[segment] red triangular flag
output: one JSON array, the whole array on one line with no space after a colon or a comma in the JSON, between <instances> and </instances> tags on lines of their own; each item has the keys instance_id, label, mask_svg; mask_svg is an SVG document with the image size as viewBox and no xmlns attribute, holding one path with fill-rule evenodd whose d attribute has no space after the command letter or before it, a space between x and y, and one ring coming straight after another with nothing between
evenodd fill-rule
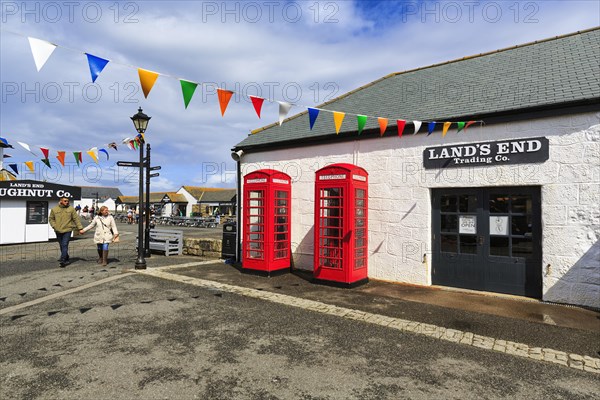
<instances>
[{"instance_id":1,"label":"red triangular flag","mask_svg":"<svg viewBox=\"0 0 600 400\"><path fill-rule=\"evenodd\" d=\"M401 137L402 137L403 132L406 122L405 120L397 120L398 136Z\"/></svg>"},{"instance_id":2,"label":"red triangular flag","mask_svg":"<svg viewBox=\"0 0 600 400\"><path fill-rule=\"evenodd\" d=\"M234 92L217 88L218 96L218 98L222 115L223 117L229 102Z\"/></svg>"},{"instance_id":3,"label":"red triangular flag","mask_svg":"<svg viewBox=\"0 0 600 400\"><path fill-rule=\"evenodd\" d=\"M253 96L249 96L251 100L255 110L259 118L261 117L261 110L264 100L264 98L257 97Z\"/></svg>"},{"instance_id":4,"label":"red triangular flag","mask_svg":"<svg viewBox=\"0 0 600 400\"><path fill-rule=\"evenodd\" d=\"M44 148L42 147L40 148L42 152L44 155L44 159L48 159L49 151L49 149L48 148Z\"/></svg>"},{"instance_id":5,"label":"red triangular flag","mask_svg":"<svg viewBox=\"0 0 600 400\"><path fill-rule=\"evenodd\" d=\"M477 121L468 121L466 124L464 130L466 134L466 132L467 128L471 125L475 123Z\"/></svg>"}]
</instances>

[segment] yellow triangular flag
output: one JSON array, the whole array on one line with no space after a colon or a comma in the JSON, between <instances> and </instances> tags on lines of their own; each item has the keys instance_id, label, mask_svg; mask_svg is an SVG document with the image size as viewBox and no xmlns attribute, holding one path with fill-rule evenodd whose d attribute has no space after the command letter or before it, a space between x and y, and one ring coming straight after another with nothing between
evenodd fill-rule
<instances>
[{"instance_id":1,"label":"yellow triangular flag","mask_svg":"<svg viewBox=\"0 0 600 400\"><path fill-rule=\"evenodd\" d=\"M94 150L95 148L88 151L87 152L88 155L90 155L97 165L98 163L97 150Z\"/></svg>"},{"instance_id":2,"label":"yellow triangular flag","mask_svg":"<svg viewBox=\"0 0 600 400\"><path fill-rule=\"evenodd\" d=\"M151 71L138 68L138 72L140 81L145 98L147 98L148 95L156 81L159 75L159 74Z\"/></svg>"},{"instance_id":3,"label":"yellow triangular flag","mask_svg":"<svg viewBox=\"0 0 600 400\"><path fill-rule=\"evenodd\" d=\"M450 122L444 122L443 126L442 137L446 137L445 136L452 123Z\"/></svg>"},{"instance_id":4,"label":"yellow triangular flag","mask_svg":"<svg viewBox=\"0 0 600 400\"><path fill-rule=\"evenodd\" d=\"M345 117L345 113L341 112L333 112L333 116L336 130L336 134L339 134L343 120Z\"/></svg>"},{"instance_id":5,"label":"yellow triangular flag","mask_svg":"<svg viewBox=\"0 0 600 400\"><path fill-rule=\"evenodd\" d=\"M31 172L34 172L34 165L33 161L26 161L25 164Z\"/></svg>"}]
</instances>

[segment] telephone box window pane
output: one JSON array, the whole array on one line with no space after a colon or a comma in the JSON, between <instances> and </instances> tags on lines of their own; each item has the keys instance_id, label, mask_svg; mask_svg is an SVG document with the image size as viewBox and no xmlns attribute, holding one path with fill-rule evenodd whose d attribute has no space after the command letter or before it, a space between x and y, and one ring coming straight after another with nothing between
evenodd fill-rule
<instances>
[{"instance_id":1,"label":"telephone box window pane","mask_svg":"<svg viewBox=\"0 0 600 400\"><path fill-rule=\"evenodd\" d=\"M276 225L275 227L275 231L280 233L281 232L287 232L287 225L283 224L284 225Z\"/></svg>"},{"instance_id":2,"label":"telephone box window pane","mask_svg":"<svg viewBox=\"0 0 600 400\"><path fill-rule=\"evenodd\" d=\"M322 189L321 192L321 197L340 197L342 192L341 188L328 188L326 189Z\"/></svg>"},{"instance_id":3,"label":"telephone box window pane","mask_svg":"<svg viewBox=\"0 0 600 400\"><path fill-rule=\"evenodd\" d=\"M477 210L477 196L473 195L460 195L459 198L459 212L476 212Z\"/></svg>"},{"instance_id":4,"label":"telephone box window pane","mask_svg":"<svg viewBox=\"0 0 600 400\"><path fill-rule=\"evenodd\" d=\"M263 234L253 233L252 232L249 236L249 240L254 241L263 241Z\"/></svg>"},{"instance_id":5,"label":"telephone box window pane","mask_svg":"<svg viewBox=\"0 0 600 400\"><path fill-rule=\"evenodd\" d=\"M262 250L262 243L260 242L249 242L249 249L254 250Z\"/></svg>"},{"instance_id":6,"label":"telephone box window pane","mask_svg":"<svg viewBox=\"0 0 600 400\"><path fill-rule=\"evenodd\" d=\"M249 215L263 215L263 208L249 208Z\"/></svg>"},{"instance_id":7,"label":"telephone box window pane","mask_svg":"<svg viewBox=\"0 0 600 400\"><path fill-rule=\"evenodd\" d=\"M249 251L249 258L258 259L262 259L263 257L263 252L259 251Z\"/></svg>"},{"instance_id":8,"label":"telephone box window pane","mask_svg":"<svg viewBox=\"0 0 600 400\"><path fill-rule=\"evenodd\" d=\"M472 235L460 235L460 253L463 254L477 254L477 237Z\"/></svg>"},{"instance_id":9,"label":"telephone box window pane","mask_svg":"<svg viewBox=\"0 0 600 400\"><path fill-rule=\"evenodd\" d=\"M454 253L458 253L457 245L458 247L457 235L448 235L442 234L441 237L441 251L444 252Z\"/></svg>"},{"instance_id":10,"label":"telephone box window pane","mask_svg":"<svg viewBox=\"0 0 600 400\"><path fill-rule=\"evenodd\" d=\"M355 242L355 246L357 247L361 247L365 246L365 242L364 238L356 238Z\"/></svg>"},{"instance_id":11,"label":"telephone box window pane","mask_svg":"<svg viewBox=\"0 0 600 400\"><path fill-rule=\"evenodd\" d=\"M356 189L355 196L358 199L364 199L365 197L365 190L363 189Z\"/></svg>"},{"instance_id":12,"label":"telephone box window pane","mask_svg":"<svg viewBox=\"0 0 600 400\"><path fill-rule=\"evenodd\" d=\"M490 236L490 255L499 256L503 256L508 257L510 256L509 245L509 238L501 236Z\"/></svg>"},{"instance_id":13,"label":"telephone box window pane","mask_svg":"<svg viewBox=\"0 0 600 400\"><path fill-rule=\"evenodd\" d=\"M365 254L364 249L365 248L358 248L356 249L355 250L355 257L364 257Z\"/></svg>"},{"instance_id":14,"label":"telephone box window pane","mask_svg":"<svg viewBox=\"0 0 600 400\"><path fill-rule=\"evenodd\" d=\"M356 214L355 212L356 217L364 217L365 213L365 210L362 208L356 208Z\"/></svg>"},{"instance_id":15,"label":"telephone box window pane","mask_svg":"<svg viewBox=\"0 0 600 400\"><path fill-rule=\"evenodd\" d=\"M275 236L275 240L278 241L282 241L287 239L287 234L283 233L281 234L276 234Z\"/></svg>"},{"instance_id":16,"label":"telephone box window pane","mask_svg":"<svg viewBox=\"0 0 600 400\"><path fill-rule=\"evenodd\" d=\"M363 199L356 199L356 206L359 207L365 207L365 200Z\"/></svg>"},{"instance_id":17,"label":"telephone box window pane","mask_svg":"<svg viewBox=\"0 0 600 400\"><path fill-rule=\"evenodd\" d=\"M531 238L512 238L512 257L519 257L530 258L533 253L533 247Z\"/></svg>"},{"instance_id":18,"label":"telephone box window pane","mask_svg":"<svg viewBox=\"0 0 600 400\"><path fill-rule=\"evenodd\" d=\"M288 197L288 192L286 191L275 191L275 197L278 198L283 199L287 199Z\"/></svg>"},{"instance_id":19,"label":"telephone box window pane","mask_svg":"<svg viewBox=\"0 0 600 400\"><path fill-rule=\"evenodd\" d=\"M452 195L443 195L445 196L441 196L441 202L440 207L442 212L457 212L457 197Z\"/></svg>"},{"instance_id":20,"label":"telephone box window pane","mask_svg":"<svg viewBox=\"0 0 600 400\"><path fill-rule=\"evenodd\" d=\"M287 215L288 208L280 207L275 209L275 214L278 215Z\"/></svg>"},{"instance_id":21,"label":"telephone box window pane","mask_svg":"<svg viewBox=\"0 0 600 400\"><path fill-rule=\"evenodd\" d=\"M356 227L364 227L365 225L365 220L361 218L362 219L357 219L356 222Z\"/></svg>"},{"instance_id":22,"label":"telephone box window pane","mask_svg":"<svg viewBox=\"0 0 600 400\"><path fill-rule=\"evenodd\" d=\"M259 216L250 216L249 219L249 223L252 224L263 224L263 217Z\"/></svg>"},{"instance_id":23,"label":"telephone box window pane","mask_svg":"<svg viewBox=\"0 0 600 400\"><path fill-rule=\"evenodd\" d=\"M356 229L355 233L355 237L358 238L362 238L366 235L364 235L365 229L363 228L359 229Z\"/></svg>"},{"instance_id":24,"label":"telephone box window pane","mask_svg":"<svg viewBox=\"0 0 600 400\"><path fill-rule=\"evenodd\" d=\"M253 199L258 198L263 198L263 191L250 191L249 194L249 198Z\"/></svg>"},{"instance_id":25,"label":"telephone box window pane","mask_svg":"<svg viewBox=\"0 0 600 400\"><path fill-rule=\"evenodd\" d=\"M458 230L458 220L456 215L442 215L441 218L441 231L444 232L457 232Z\"/></svg>"},{"instance_id":26,"label":"telephone box window pane","mask_svg":"<svg viewBox=\"0 0 600 400\"><path fill-rule=\"evenodd\" d=\"M359 259L355 259L355 269L357 269L361 268L365 266L365 258L361 258Z\"/></svg>"},{"instance_id":27,"label":"telephone box window pane","mask_svg":"<svg viewBox=\"0 0 600 400\"><path fill-rule=\"evenodd\" d=\"M280 199L276 199L275 203L276 207L287 207L288 205L288 201L286 200Z\"/></svg>"},{"instance_id":28,"label":"telephone box window pane","mask_svg":"<svg viewBox=\"0 0 600 400\"><path fill-rule=\"evenodd\" d=\"M250 199L249 202L249 206L252 207L259 207L263 206L263 200L261 199Z\"/></svg>"}]
</instances>

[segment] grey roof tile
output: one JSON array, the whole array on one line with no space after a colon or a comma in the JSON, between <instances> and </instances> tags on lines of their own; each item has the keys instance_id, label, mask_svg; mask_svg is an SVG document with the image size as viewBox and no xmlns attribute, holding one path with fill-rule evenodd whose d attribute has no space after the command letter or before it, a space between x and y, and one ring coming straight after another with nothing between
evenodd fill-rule
<instances>
[{"instance_id":1,"label":"grey roof tile","mask_svg":"<svg viewBox=\"0 0 600 400\"><path fill-rule=\"evenodd\" d=\"M396 118L426 121L444 121L478 115L600 98L600 27L590 30L571 34L423 68L389 75L317 107L321 109L389 118L389 126L394 127ZM307 111L291 116L282 126L274 124L258 129L235 147L245 148L257 145L282 144L286 142L307 139L336 137L331 112L321 111L313 129L309 129ZM357 128L356 116L347 114L342 126L342 132L355 132ZM376 129L378 125L376 118L369 118L365 129Z\"/></svg>"}]
</instances>

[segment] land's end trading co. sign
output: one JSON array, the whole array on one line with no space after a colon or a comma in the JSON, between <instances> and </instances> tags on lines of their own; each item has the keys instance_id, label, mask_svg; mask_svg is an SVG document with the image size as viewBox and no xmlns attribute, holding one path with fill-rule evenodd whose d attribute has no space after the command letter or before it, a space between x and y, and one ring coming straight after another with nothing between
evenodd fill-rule
<instances>
[{"instance_id":1,"label":"land's end trading co. sign","mask_svg":"<svg viewBox=\"0 0 600 400\"><path fill-rule=\"evenodd\" d=\"M68 186L36 181L25 180L23 181L0 181L0 199L23 200L58 200L62 197L66 197L76 201L81 199L81 187Z\"/></svg>"},{"instance_id":2,"label":"land's end trading co. sign","mask_svg":"<svg viewBox=\"0 0 600 400\"><path fill-rule=\"evenodd\" d=\"M549 156L549 143L547 138L543 137L538 138L518 139L493 142L488 142L425 148L423 155L424 165L425 169L442 168L451 168L477 166L515 164L538 163L548 160Z\"/></svg>"}]
</instances>

